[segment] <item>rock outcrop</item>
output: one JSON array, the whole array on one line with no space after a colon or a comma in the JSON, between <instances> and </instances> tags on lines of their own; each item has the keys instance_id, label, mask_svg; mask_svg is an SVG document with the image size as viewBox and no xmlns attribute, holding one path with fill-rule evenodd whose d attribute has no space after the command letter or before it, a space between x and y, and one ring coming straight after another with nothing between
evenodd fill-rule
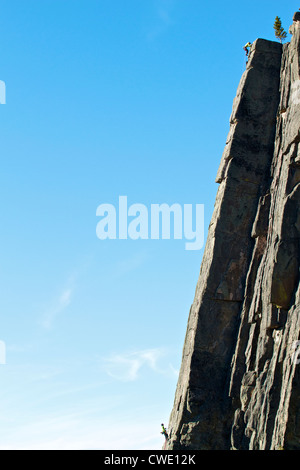
<instances>
[{"instance_id":1,"label":"rock outcrop","mask_svg":"<svg viewBox=\"0 0 300 470\"><path fill-rule=\"evenodd\" d=\"M173 409L170 415L168 449L219 450L234 449L249 450L300 449L300 366L297 355L300 326L299 252L300 244L300 13L295 14L291 28L292 40L287 44L257 39L252 47L247 66L238 88L230 121L230 130L216 180L219 186L193 303L190 311L180 371Z\"/></svg>"}]
</instances>

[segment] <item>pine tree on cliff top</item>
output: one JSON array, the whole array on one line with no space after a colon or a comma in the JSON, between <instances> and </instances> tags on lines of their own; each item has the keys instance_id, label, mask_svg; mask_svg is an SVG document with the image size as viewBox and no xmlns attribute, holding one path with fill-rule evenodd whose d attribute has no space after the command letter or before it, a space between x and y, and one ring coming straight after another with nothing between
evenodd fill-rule
<instances>
[{"instance_id":1,"label":"pine tree on cliff top","mask_svg":"<svg viewBox=\"0 0 300 470\"><path fill-rule=\"evenodd\" d=\"M286 39L287 35L287 34L282 26L282 24L281 19L277 16L276 16L274 25L273 27L275 31L275 37L279 39L281 43Z\"/></svg>"}]
</instances>

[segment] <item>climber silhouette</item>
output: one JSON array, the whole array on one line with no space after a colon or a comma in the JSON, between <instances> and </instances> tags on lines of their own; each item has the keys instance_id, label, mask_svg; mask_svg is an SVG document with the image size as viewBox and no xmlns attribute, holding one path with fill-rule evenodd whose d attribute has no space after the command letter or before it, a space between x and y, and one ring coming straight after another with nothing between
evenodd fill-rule
<instances>
[{"instance_id":1,"label":"climber silhouette","mask_svg":"<svg viewBox=\"0 0 300 470\"><path fill-rule=\"evenodd\" d=\"M252 45L249 41L244 47L245 48L243 48L246 53L247 58L248 56Z\"/></svg>"},{"instance_id":2,"label":"climber silhouette","mask_svg":"<svg viewBox=\"0 0 300 470\"><path fill-rule=\"evenodd\" d=\"M160 425L162 426L162 430L161 435L162 433L167 441L168 439L168 434L165 428L163 423Z\"/></svg>"}]
</instances>

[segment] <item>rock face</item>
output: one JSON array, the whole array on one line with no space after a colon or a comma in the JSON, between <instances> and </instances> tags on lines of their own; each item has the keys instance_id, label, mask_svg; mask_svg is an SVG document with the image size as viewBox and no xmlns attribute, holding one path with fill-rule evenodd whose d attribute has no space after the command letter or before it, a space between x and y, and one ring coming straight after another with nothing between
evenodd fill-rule
<instances>
[{"instance_id":1,"label":"rock face","mask_svg":"<svg viewBox=\"0 0 300 470\"><path fill-rule=\"evenodd\" d=\"M300 244L300 16L300 12L295 14L291 28L292 40L283 46L276 42L257 39L252 47L246 70L241 79L233 106L228 137L216 180L219 184L215 207L210 225L194 300L190 311L180 371L173 409L170 415L168 449L217 450L236 449L243 450L300 449L300 366L296 348L299 340L300 324L299 252Z\"/></svg>"}]
</instances>

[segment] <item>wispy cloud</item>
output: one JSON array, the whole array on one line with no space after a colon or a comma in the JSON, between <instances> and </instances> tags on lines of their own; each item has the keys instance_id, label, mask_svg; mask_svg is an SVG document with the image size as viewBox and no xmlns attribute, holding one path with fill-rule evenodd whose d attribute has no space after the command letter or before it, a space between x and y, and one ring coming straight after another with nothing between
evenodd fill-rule
<instances>
[{"instance_id":1,"label":"wispy cloud","mask_svg":"<svg viewBox=\"0 0 300 470\"><path fill-rule=\"evenodd\" d=\"M166 375L177 375L177 372L171 364L168 364L167 367L162 367L160 364L161 359L166 355L166 351L162 348L153 348L155 349L150 349L120 354L115 354L103 360L104 369L108 375L118 380L126 382L133 381L137 379L142 368L148 368L158 373Z\"/></svg>"},{"instance_id":2,"label":"wispy cloud","mask_svg":"<svg viewBox=\"0 0 300 470\"><path fill-rule=\"evenodd\" d=\"M114 378L111 380L99 373L99 360L94 356L85 358L81 365L87 373L83 382L77 362L57 360L54 364L43 364L35 365L30 363L2 369L5 374L2 378L2 392L0 404L1 425L0 430L0 450L60 450L101 449L108 450L161 449L163 443L160 426L160 422L167 422L169 410L168 400L164 397L158 401L144 401L133 396L124 384L116 385L114 379L119 378L121 371L114 368ZM152 348L125 354L112 355L106 365L120 364L125 370L122 378L136 380L143 367L158 373L173 373L164 366L163 358L168 360L168 352L161 348ZM145 384L142 380L139 385L133 382L137 390L140 384L143 391Z\"/></svg>"},{"instance_id":3,"label":"wispy cloud","mask_svg":"<svg viewBox=\"0 0 300 470\"><path fill-rule=\"evenodd\" d=\"M173 21L171 17L171 9L173 2L167 1L167 3L166 0L162 2L160 2L160 5L158 9L158 17L161 23L162 24L166 27L171 26L169 25L173 24Z\"/></svg>"},{"instance_id":4,"label":"wispy cloud","mask_svg":"<svg viewBox=\"0 0 300 470\"><path fill-rule=\"evenodd\" d=\"M102 418L95 419L91 416L75 413L69 414L46 414L39 417L34 417L31 422L27 422L15 429L6 431L1 438L0 450L91 450L95 449L104 450L115 450L119 449L126 450L144 449L153 450L155 449L160 450L163 443L159 425L160 421L158 416L144 416L145 419L140 422L137 418L130 420L119 419L117 423L114 419Z\"/></svg>"},{"instance_id":5,"label":"wispy cloud","mask_svg":"<svg viewBox=\"0 0 300 470\"><path fill-rule=\"evenodd\" d=\"M113 277L118 278L122 277L133 271L137 270L138 269L148 260L149 256L149 255L143 252L139 253L137 253L131 257L126 259L121 260L113 266L113 272L112 270Z\"/></svg>"},{"instance_id":6,"label":"wispy cloud","mask_svg":"<svg viewBox=\"0 0 300 470\"><path fill-rule=\"evenodd\" d=\"M50 329L53 325L55 321L67 308L71 303L73 296L75 288L75 283L77 274L72 274L69 278L61 290L57 295L52 301L48 302L48 306L45 308L43 313L39 322L42 327L46 329Z\"/></svg>"},{"instance_id":7,"label":"wispy cloud","mask_svg":"<svg viewBox=\"0 0 300 470\"><path fill-rule=\"evenodd\" d=\"M5 389L2 393L0 404L1 425L0 430L0 450L59 450L120 449L160 449L163 443L160 428L161 417L165 412L165 406L160 403L152 403L134 404L128 408L129 397L119 388L114 387L110 390L106 390L107 379L81 385L80 380L74 382L63 370L51 379L43 377L43 366L36 367L32 367L15 370L6 369L6 380L2 381ZM72 369L78 374L77 366Z\"/></svg>"},{"instance_id":8,"label":"wispy cloud","mask_svg":"<svg viewBox=\"0 0 300 470\"><path fill-rule=\"evenodd\" d=\"M92 262L92 257L90 256L83 261L82 265L78 268L74 268L58 292L56 296L50 300L46 301L46 307L43 307L41 316L38 322L42 327L46 329L50 329L54 324L55 320L68 308L71 303L75 292L78 279L84 276L89 268Z\"/></svg>"},{"instance_id":9,"label":"wispy cloud","mask_svg":"<svg viewBox=\"0 0 300 470\"><path fill-rule=\"evenodd\" d=\"M168 30L168 28L174 24L174 21L172 15L172 11L174 7L175 0L156 0L155 4L156 12L156 18L155 22L152 27L149 31L147 36L148 40L152 41L162 34Z\"/></svg>"},{"instance_id":10,"label":"wispy cloud","mask_svg":"<svg viewBox=\"0 0 300 470\"><path fill-rule=\"evenodd\" d=\"M44 313L40 323L44 328L48 329L52 327L53 323L58 316L70 305L71 301L72 293L72 289L70 288L66 288L68 289L63 290L56 300L54 301L52 306Z\"/></svg>"}]
</instances>

